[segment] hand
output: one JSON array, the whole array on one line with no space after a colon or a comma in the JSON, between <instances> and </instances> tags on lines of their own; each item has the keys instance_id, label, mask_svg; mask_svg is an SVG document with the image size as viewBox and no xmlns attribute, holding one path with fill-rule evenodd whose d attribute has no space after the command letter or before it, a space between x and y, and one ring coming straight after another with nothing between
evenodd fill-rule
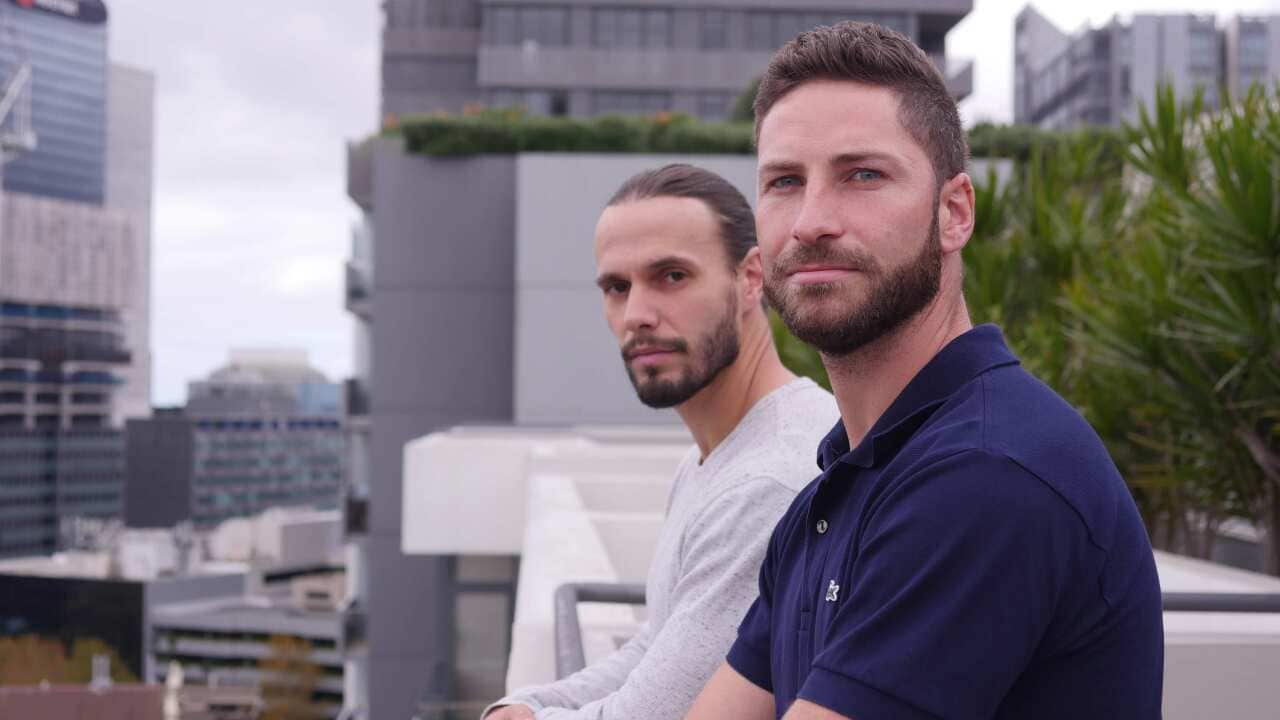
<instances>
[{"instance_id":1,"label":"hand","mask_svg":"<svg viewBox=\"0 0 1280 720\"><path fill-rule=\"evenodd\" d=\"M497 708L485 716L484 720L535 720L534 712L528 706L517 704Z\"/></svg>"}]
</instances>

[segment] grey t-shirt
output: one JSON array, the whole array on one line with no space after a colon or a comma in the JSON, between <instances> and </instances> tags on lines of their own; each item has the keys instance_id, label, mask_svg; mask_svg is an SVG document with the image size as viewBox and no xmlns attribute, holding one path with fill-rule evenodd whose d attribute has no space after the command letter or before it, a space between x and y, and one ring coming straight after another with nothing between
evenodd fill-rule
<instances>
[{"instance_id":1,"label":"grey t-shirt","mask_svg":"<svg viewBox=\"0 0 1280 720\"><path fill-rule=\"evenodd\" d=\"M771 532L800 489L817 476L816 454L818 443L839 417L833 397L808 379L797 379L762 398L700 465L696 446L682 461L675 477L664 523L645 586L649 618L630 641L603 660L555 683L518 690L489 707L522 703L534 709L539 720L617 720L682 718L733 642L739 622L757 594L758 573Z\"/></svg>"}]
</instances>

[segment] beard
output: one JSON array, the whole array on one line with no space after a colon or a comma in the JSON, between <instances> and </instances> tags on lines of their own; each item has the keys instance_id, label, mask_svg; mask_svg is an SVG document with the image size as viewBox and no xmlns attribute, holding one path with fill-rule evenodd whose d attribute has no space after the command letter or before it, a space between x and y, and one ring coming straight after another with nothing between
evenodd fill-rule
<instances>
[{"instance_id":1,"label":"beard","mask_svg":"<svg viewBox=\"0 0 1280 720\"><path fill-rule=\"evenodd\" d=\"M826 356L845 357L899 328L929 305L938 294L941 276L941 250L936 201L932 223L920 253L901 266L886 272L875 258L862 250L847 250L827 245L796 245L792 252L779 258L766 276L765 290L769 303L777 310L788 329L799 339L813 346ZM835 282L789 287L787 280L792 268L819 263L850 267L868 278L867 298L861 303L845 296L852 291ZM824 304L835 307L823 313Z\"/></svg>"},{"instance_id":2,"label":"beard","mask_svg":"<svg viewBox=\"0 0 1280 720\"><path fill-rule=\"evenodd\" d=\"M736 361L739 353L739 339L735 322L737 305L735 296L731 295L724 314L711 330L700 339L694 352L696 361L683 368L676 379L659 379L660 369L655 367L646 368L638 374L630 362L630 352L637 346L655 347L690 356L690 345L682 339L661 340L649 335L638 335L622 348L624 366L641 402L650 407L658 409L674 407L687 401L713 381L719 373Z\"/></svg>"}]
</instances>

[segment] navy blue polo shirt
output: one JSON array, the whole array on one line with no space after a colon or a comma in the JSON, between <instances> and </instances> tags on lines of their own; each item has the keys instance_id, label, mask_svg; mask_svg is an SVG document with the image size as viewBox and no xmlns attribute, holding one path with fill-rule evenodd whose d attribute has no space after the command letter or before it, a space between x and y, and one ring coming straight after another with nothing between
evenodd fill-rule
<instances>
[{"instance_id":1,"label":"navy blue polo shirt","mask_svg":"<svg viewBox=\"0 0 1280 720\"><path fill-rule=\"evenodd\" d=\"M798 697L858 720L1033 718L1040 720L1096 718L1151 719L1160 718L1163 666L1161 598L1151 546L1134 502L1098 436L1071 406L1020 367L997 327L986 324L953 340L917 374L857 447L850 450L843 424L838 424L818 448L822 475L802 491L774 531L760 577L760 596L745 617L727 660L742 676L773 694L779 718Z\"/></svg>"}]
</instances>

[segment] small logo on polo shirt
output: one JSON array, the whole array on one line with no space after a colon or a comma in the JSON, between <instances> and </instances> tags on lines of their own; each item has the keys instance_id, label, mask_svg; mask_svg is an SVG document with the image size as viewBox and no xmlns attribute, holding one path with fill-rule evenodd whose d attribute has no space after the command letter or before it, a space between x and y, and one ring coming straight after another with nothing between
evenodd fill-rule
<instances>
[{"instance_id":1,"label":"small logo on polo shirt","mask_svg":"<svg viewBox=\"0 0 1280 720\"><path fill-rule=\"evenodd\" d=\"M838 602L838 594L841 587L832 579L827 589L826 598L825 598L827 602Z\"/></svg>"}]
</instances>

